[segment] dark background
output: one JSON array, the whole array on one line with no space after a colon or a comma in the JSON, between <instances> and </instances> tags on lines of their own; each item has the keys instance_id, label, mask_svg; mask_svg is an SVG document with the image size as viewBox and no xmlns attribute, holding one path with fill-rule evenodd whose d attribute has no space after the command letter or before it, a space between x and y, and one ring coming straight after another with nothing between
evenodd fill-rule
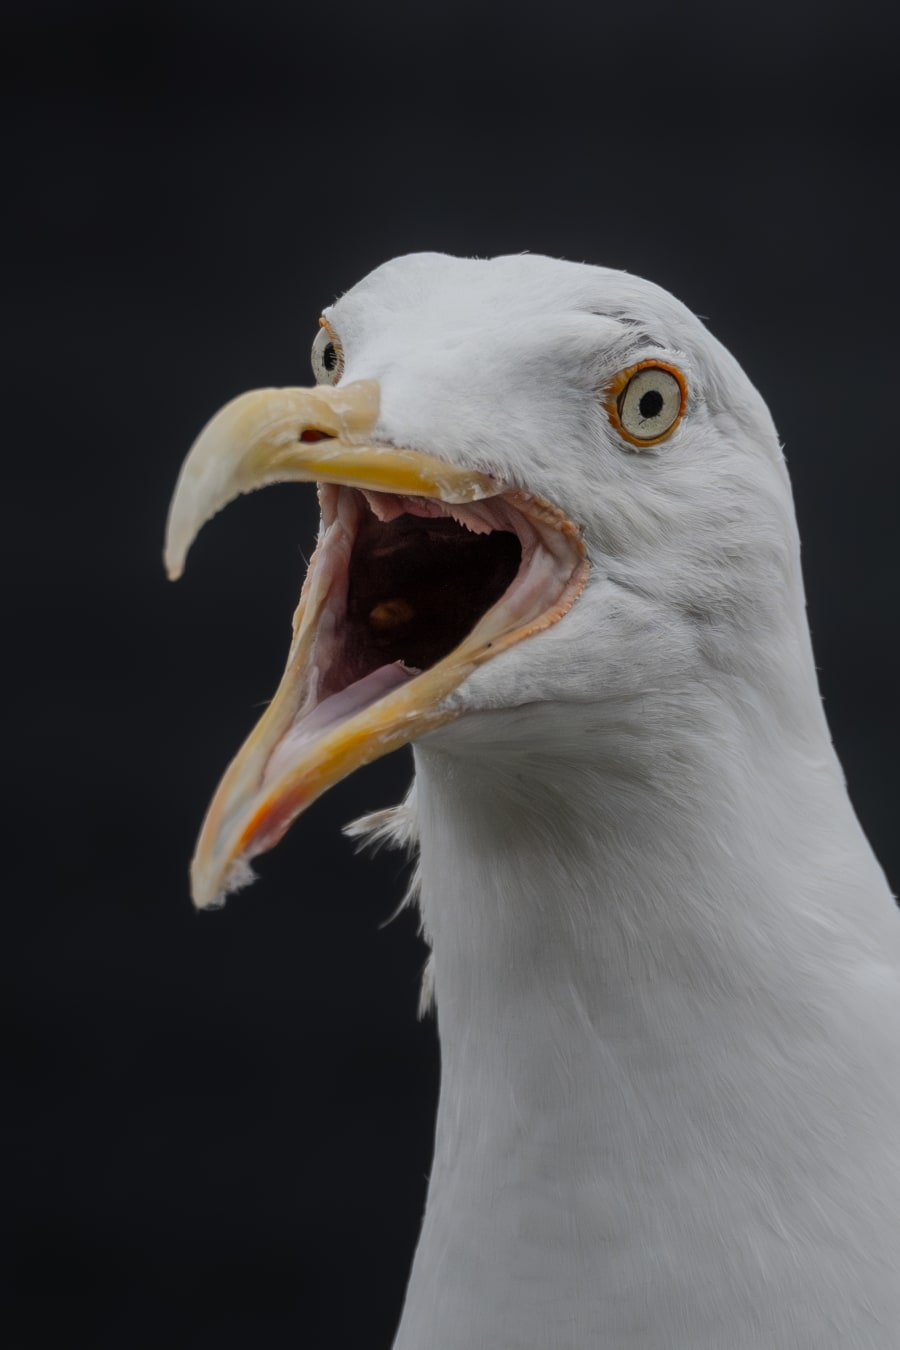
<instances>
[{"instance_id":1,"label":"dark background","mask_svg":"<svg viewBox=\"0 0 900 1350\"><path fill-rule=\"evenodd\" d=\"M858 811L896 887L900 872L897 830L897 288L896 23L887 6L770 3L497 5L320 3L53 5L21 0L6 9L3 68L8 283L3 518L10 687L3 702L7 798L2 967L13 1280L3 1315L13 1350L56 1345L114 1348L385 1347L396 1324L424 1198L438 1070L434 1023L414 1020L422 952L410 914L382 930L405 882L401 860L356 858L338 825L402 794L410 771L408 750L338 786L261 865L262 882L215 915L191 911L185 866L215 781L277 682L315 519L311 491L287 488L242 500L205 530L178 587L165 583L160 560L165 511L183 453L209 414L244 388L305 382L318 310L385 258L418 248L483 255L526 249L627 268L661 282L707 318L768 397L788 451L804 543L812 626L827 707Z\"/></svg>"}]
</instances>

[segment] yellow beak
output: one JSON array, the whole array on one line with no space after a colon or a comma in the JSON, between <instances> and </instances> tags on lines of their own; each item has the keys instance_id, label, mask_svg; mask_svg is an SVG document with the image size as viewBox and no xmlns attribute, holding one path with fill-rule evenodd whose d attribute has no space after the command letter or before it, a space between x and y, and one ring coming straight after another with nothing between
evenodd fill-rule
<instances>
[{"instance_id":1,"label":"yellow beak","mask_svg":"<svg viewBox=\"0 0 900 1350\"><path fill-rule=\"evenodd\" d=\"M252 878L248 860L276 843L296 816L329 786L359 767L459 714L447 708L445 698L483 661L562 616L583 587L588 570L579 533L556 509L523 493L511 492L490 475L456 467L420 451L378 443L373 435L379 412L379 387L375 381L359 381L346 386L254 391L238 397L214 416L193 445L182 468L169 513L164 562L172 580L180 576L189 547L203 523L237 495L277 481L320 481L322 528L296 611L287 665L275 697L223 777L204 820L191 869L193 899L198 907L214 906ZM322 698L324 673L321 653L342 618L346 603L348 570L359 521L367 510L365 493L390 494L422 512L428 502L441 502L478 520L478 513L493 512L490 526L517 531L529 556L543 558L543 570L554 569L554 603L536 608L534 584L521 587L523 599L493 604L449 655L419 673L395 664L379 669L334 698ZM379 623L392 623L391 597L372 611Z\"/></svg>"},{"instance_id":2,"label":"yellow beak","mask_svg":"<svg viewBox=\"0 0 900 1350\"><path fill-rule=\"evenodd\" d=\"M437 498L452 504L475 501L499 492L502 486L488 475L456 468L430 455L371 442L379 411L379 386L375 380L360 380L343 387L264 389L247 392L225 405L203 429L182 465L168 517L164 558L169 579L179 579L189 547L202 526L236 496L273 483L330 481L360 488Z\"/></svg>"}]
</instances>

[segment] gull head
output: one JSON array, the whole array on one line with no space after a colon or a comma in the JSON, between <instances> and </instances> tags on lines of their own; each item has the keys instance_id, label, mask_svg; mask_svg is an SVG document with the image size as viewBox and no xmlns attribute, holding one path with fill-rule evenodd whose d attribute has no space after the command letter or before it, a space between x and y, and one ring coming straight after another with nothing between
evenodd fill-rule
<instances>
[{"instance_id":1,"label":"gull head","mask_svg":"<svg viewBox=\"0 0 900 1350\"><path fill-rule=\"evenodd\" d=\"M274 845L308 803L355 768L421 736L463 740L489 726L493 745L502 744L511 711L561 709L669 690L673 701L691 683L723 681L761 691L784 708L811 671L794 512L784 461L767 407L734 359L687 308L655 284L617 271L526 255L474 261L420 253L386 263L323 311L312 345L313 387L251 391L225 406L202 431L184 463L170 510L165 557L174 579L202 523L237 495L277 481L316 482L322 511L319 537L296 613L285 671L275 698L229 767L208 810L191 870L195 903L210 907L250 879L249 859Z\"/></svg>"}]
</instances>

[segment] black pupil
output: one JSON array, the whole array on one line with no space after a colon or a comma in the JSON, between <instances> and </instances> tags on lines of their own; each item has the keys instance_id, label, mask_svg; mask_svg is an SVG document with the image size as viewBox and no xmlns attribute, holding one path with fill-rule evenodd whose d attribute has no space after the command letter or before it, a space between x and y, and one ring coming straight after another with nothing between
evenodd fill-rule
<instances>
[{"instance_id":1,"label":"black pupil","mask_svg":"<svg viewBox=\"0 0 900 1350\"><path fill-rule=\"evenodd\" d=\"M642 418L649 419L657 417L662 410L664 401L662 394L657 389L649 389L639 399L639 411Z\"/></svg>"},{"instance_id":2,"label":"black pupil","mask_svg":"<svg viewBox=\"0 0 900 1350\"><path fill-rule=\"evenodd\" d=\"M322 355L322 360L325 370L330 373L334 371L338 362L336 350L333 342L329 341L323 348Z\"/></svg>"}]
</instances>

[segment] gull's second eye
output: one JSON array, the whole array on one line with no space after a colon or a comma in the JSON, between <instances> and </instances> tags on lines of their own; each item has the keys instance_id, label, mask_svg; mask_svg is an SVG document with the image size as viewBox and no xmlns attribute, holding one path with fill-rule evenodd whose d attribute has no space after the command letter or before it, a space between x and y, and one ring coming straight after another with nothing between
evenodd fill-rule
<instances>
[{"instance_id":1,"label":"gull's second eye","mask_svg":"<svg viewBox=\"0 0 900 1350\"><path fill-rule=\"evenodd\" d=\"M337 384L343 369L343 352L338 338L326 320L322 320L320 329L313 343L311 353L311 362L316 384Z\"/></svg>"},{"instance_id":2,"label":"gull's second eye","mask_svg":"<svg viewBox=\"0 0 900 1350\"><path fill-rule=\"evenodd\" d=\"M675 366L646 360L622 372L616 379L607 408L612 423L624 438L636 447L654 446L672 433L680 421L686 407L687 391L683 375Z\"/></svg>"}]
</instances>

